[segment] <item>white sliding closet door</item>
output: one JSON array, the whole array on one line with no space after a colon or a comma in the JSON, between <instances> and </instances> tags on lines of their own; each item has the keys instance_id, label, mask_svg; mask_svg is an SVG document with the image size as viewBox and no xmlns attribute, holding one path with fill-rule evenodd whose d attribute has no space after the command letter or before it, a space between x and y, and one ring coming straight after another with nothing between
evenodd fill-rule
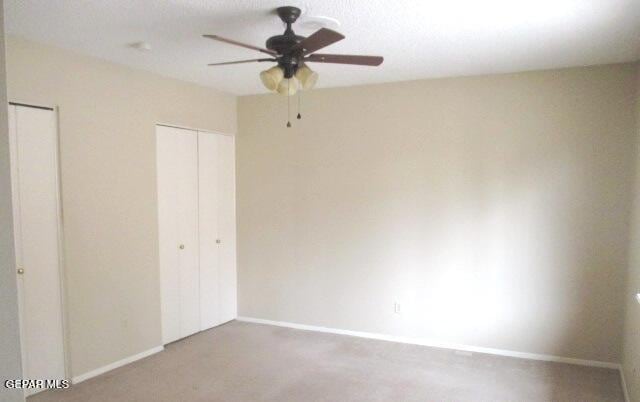
<instances>
[{"instance_id":1,"label":"white sliding closet door","mask_svg":"<svg viewBox=\"0 0 640 402\"><path fill-rule=\"evenodd\" d=\"M9 134L11 158L12 193L13 200L16 260L24 379L65 379L65 369L60 252L60 225L56 118L54 110L10 105L9 110ZM28 395L35 391L29 390Z\"/></svg>"},{"instance_id":2,"label":"white sliding closet door","mask_svg":"<svg viewBox=\"0 0 640 402\"><path fill-rule=\"evenodd\" d=\"M234 137L204 132L198 132L199 162L200 272L201 329L206 329L234 319L236 315L236 281L235 210Z\"/></svg>"},{"instance_id":3,"label":"white sliding closet door","mask_svg":"<svg viewBox=\"0 0 640 402\"><path fill-rule=\"evenodd\" d=\"M198 171L197 132L171 127L157 126L158 211L159 217L160 275L161 277L163 342L168 343L200 331L199 268L198 212Z\"/></svg>"}]
</instances>

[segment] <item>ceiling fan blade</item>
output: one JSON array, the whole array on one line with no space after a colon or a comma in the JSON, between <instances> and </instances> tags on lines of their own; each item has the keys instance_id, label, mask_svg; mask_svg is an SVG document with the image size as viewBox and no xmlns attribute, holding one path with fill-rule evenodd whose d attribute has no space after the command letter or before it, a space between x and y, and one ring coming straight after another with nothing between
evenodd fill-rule
<instances>
[{"instance_id":1,"label":"ceiling fan blade","mask_svg":"<svg viewBox=\"0 0 640 402\"><path fill-rule=\"evenodd\" d=\"M207 65L210 66L214 66L227 65L238 64L254 62L266 62L270 61L273 62L277 62L277 59L265 58L261 59L254 59L235 61L227 62L215 63L211 63Z\"/></svg>"},{"instance_id":2,"label":"ceiling fan blade","mask_svg":"<svg viewBox=\"0 0 640 402\"><path fill-rule=\"evenodd\" d=\"M335 31L326 28L322 28L317 31L292 47L292 50L298 50L303 49L305 55L330 45L345 38L345 36Z\"/></svg>"},{"instance_id":3,"label":"ceiling fan blade","mask_svg":"<svg viewBox=\"0 0 640 402\"><path fill-rule=\"evenodd\" d=\"M216 35L203 35L203 37L230 44L242 47L253 50L256 50L260 52L272 55L276 55L277 53L275 51L247 44L226 38Z\"/></svg>"},{"instance_id":4,"label":"ceiling fan blade","mask_svg":"<svg viewBox=\"0 0 640 402\"><path fill-rule=\"evenodd\" d=\"M346 55L332 54L311 54L304 59L305 62L318 62L325 63L348 64L356 65L377 66L383 63L383 57L379 56Z\"/></svg>"}]
</instances>

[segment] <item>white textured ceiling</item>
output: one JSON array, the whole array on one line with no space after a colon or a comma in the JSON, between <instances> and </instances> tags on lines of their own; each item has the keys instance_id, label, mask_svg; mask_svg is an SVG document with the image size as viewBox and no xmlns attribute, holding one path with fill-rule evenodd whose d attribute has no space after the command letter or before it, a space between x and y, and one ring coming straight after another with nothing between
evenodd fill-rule
<instances>
[{"instance_id":1,"label":"white textured ceiling","mask_svg":"<svg viewBox=\"0 0 640 402\"><path fill-rule=\"evenodd\" d=\"M347 38L327 48L322 52L382 55L386 61L379 67L313 64L320 75L319 88L437 77L507 72L630 61L640 59L640 0L408 0L404 1L372 0L363 1L349 0L99 0L5 0L6 28L10 34L92 55L115 62L212 87L234 94L264 93L257 74L268 65L263 63L208 68L207 63L262 57L261 53L201 38L201 34L216 34L261 46L269 36L282 33L283 25L271 11L277 6L296 5L308 16L320 15L336 18L342 23L339 29ZM140 41L150 42L152 51L139 52L127 45ZM297 33L307 36L314 30L293 25Z\"/></svg>"}]
</instances>

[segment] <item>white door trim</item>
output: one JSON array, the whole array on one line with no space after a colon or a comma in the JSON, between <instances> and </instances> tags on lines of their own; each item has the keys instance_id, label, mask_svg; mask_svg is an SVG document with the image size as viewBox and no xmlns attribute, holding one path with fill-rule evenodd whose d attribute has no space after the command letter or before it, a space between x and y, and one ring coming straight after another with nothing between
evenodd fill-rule
<instances>
[{"instance_id":1,"label":"white door trim","mask_svg":"<svg viewBox=\"0 0 640 402\"><path fill-rule=\"evenodd\" d=\"M61 195L62 191L61 184L60 147L60 138L59 111L58 107L52 106L39 105L34 103L23 102L10 100L7 107L30 107L51 110L55 121L55 137L54 162L55 166L53 167L55 179L55 196L57 220L58 271L60 295L61 324L62 328L63 345L62 346L64 362L64 378L70 380L71 376L71 366L70 355L68 315L66 293L66 285L64 249L64 226L62 202ZM20 326L21 336L21 349L25 349L24 342L24 337L22 333L23 326L21 322ZM18 198L18 206L13 208L19 210L20 207Z\"/></svg>"}]
</instances>

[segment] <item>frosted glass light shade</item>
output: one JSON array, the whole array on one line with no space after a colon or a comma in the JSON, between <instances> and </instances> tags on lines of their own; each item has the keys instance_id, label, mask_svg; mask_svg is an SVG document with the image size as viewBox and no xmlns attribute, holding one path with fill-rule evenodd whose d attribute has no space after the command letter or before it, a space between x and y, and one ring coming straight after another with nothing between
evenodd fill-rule
<instances>
[{"instance_id":1,"label":"frosted glass light shade","mask_svg":"<svg viewBox=\"0 0 640 402\"><path fill-rule=\"evenodd\" d=\"M260 78L264 86L271 91L276 91L279 84L283 81L284 74L283 70L279 66L275 66L271 68L260 73Z\"/></svg>"},{"instance_id":2,"label":"frosted glass light shade","mask_svg":"<svg viewBox=\"0 0 640 402\"><path fill-rule=\"evenodd\" d=\"M277 92L282 95L293 95L297 92L298 88L298 81L294 78L290 78L292 79L282 79L277 88Z\"/></svg>"},{"instance_id":3,"label":"frosted glass light shade","mask_svg":"<svg viewBox=\"0 0 640 402\"><path fill-rule=\"evenodd\" d=\"M307 90L312 89L315 85L318 79L318 74L309 68L305 64L297 70L296 74L296 78L300 81L301 87L302 89Z\"/></svg>"}]
</instances>

